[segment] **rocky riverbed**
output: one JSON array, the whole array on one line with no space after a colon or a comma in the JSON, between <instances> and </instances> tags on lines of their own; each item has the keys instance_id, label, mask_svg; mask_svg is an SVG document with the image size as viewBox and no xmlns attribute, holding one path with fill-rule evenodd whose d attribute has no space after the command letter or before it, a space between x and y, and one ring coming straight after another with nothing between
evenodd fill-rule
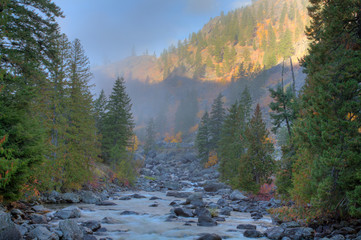
<instances>
[{"instance_id":1,"label":"rocky riverbed","mask_svg":"<svg viewBox=\"0 0 361 240\"><path fill-rule=\"evenodd\" d=\"M295 222L282 223L280 226L273 222L267 212L268 208L279 207L281 202L273 199L269 201L253 201L237 190L233 191L226 185L217 181L219 175L216 168L203 169L191 145L173 145L169 144L161 146L161 150L150 152L145 160L143 169L134 189L129 190L112 185L106 190L100 193L85 191L61 194L55 191L42 197L43 205L23 206L18 206L10 211L0 210L0 240L25 239L53 240L66 239L104 240L117 239L242 239L246 238L292 239L356 239L361 240L360 222L356 221L354 225L347 223L322 227L318 226L314 228L304 227Z\"/></svg>"}]
</instances>

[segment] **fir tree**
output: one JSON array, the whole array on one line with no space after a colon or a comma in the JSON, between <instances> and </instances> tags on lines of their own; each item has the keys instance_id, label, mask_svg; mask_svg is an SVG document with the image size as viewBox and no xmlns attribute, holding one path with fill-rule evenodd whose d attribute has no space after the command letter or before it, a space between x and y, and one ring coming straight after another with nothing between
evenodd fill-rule
<instances>
[{"instance_id":1,"label":"fir tree","mask_svg":"<svg viewBox=\"0 0 361 240\"><path fill-rule=\"evenodd\" d=\"M94 102L94 112L96 124L96 127L98 131L98 133L101 133L103 128L104 120L106 112L107 99L105 95L104 90L102 89L99 96Z\"/></svg>"},{"instance_id":2,"label":"fir tree","mask_svg":"<svg viewBox=\"0 0 361 240\"><path fill-rule=\"evenodd\" d=\"M208 158L210 150L209 140L210 136L209 131L209 121L210 121L208 112L206 111L202 117L197 134L195 143L198 151L198 159L199 157L204 165L208 160Z\"/></svg>"},{"instance_id":3,"label":"fir tree","mask_svg":"<svg viewBox=\"0 0 361 240\"><path fill-rule=\"evenodd\" d=\"M154 150L155 146L155 137L156 133L155 130L155 126L153 118L151 118L147 124L146 131L146 135L144 147L145 152L146 156L148 154L150 150Z\"/></svg>"},{"instance_id":4,"label":"fir tree","mask_svg":"<svg viewBox=\"0 0 361 240\"><path fill-rule=\"evenodd\" d=\"M217 147L218 142L220 138L220 135L222 127L225 117L225 110L223 106L223 95L220 93L214 101L211 108L210 117L209 129L210 135L210 148L214 151Z\"/></svg>"},{"instance_id":5,"label":"fir tree","mask_svg":"<svg viewBox=\"0 0 361 240\"><path fill-rule=\"evenodd\" d=\"M245 130L245 134L247 141L247 150L243 156L241 157L239 169L240 169L240 173L239 177L240 185L243 189L257 192L260 186L267 182L269 178L273 174L275 167L275 163L272 157L273 151L273 144L269 138L269 133L263 120L262 115L259 104L257 104L254 114L248 125L247 129Z\"/></svg>"},{"instance_id":6,"label":"fir tree","mask_svg":"<svg viewBox=\"0 0 361 240\"><path fill-rule=\"evenodd\" d=\"M313 206L324 213L331 212L334 217L337 213L342 214L346 213L356 216L361 217L361 160L360 156L361 142L360 128L361 124L360 111L361 107L360 94L361 71L360 44L361 44L359 19L360 15L360 1L342 0L323 1L317 0L310 3L309 10L311 25L307 29L308 38L312 41L309 51L302 64L307 74L306 82L301 100L301 110L300 117L294 125L296 156L297 160L294 164L294 197Z\"/></svg>"}]
</instances>

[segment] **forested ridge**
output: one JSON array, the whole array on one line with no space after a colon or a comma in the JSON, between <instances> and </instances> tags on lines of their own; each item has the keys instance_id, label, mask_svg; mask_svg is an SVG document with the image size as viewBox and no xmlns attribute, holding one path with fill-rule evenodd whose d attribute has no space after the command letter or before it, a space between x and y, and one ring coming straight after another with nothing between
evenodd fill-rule
<instances>
[{"instance_id":1,"label":"forested ridge","mask_svg":"<svg viewBox=\"0 0 361 240\"><path fill-rule=\"evenodd\" d=\"M79 39L71 41L60 30L56 19L64 14L51 0L3 0L0 6L0 201L6 202L33 197L47 191L55 190L64 192L77 190L109 181L128 186L135 180L137 163L133 156L139 144L143 144L145 157L156 148L156 141L172 143L176 149L184 139L198 149L198 156L205 168L217 168L220 173L220 180L231 186L257 195L265 184L275 184L276 197L292 203L270 211L273 216L286 221L296 220L306 224L316 219L331 218L344 219L361 217L361 156L360 83L361 47L360 0L266 1L254 1L252 5L211 20L212 34L205 32L206 27L163 53L157 62L165 80L175 68L191 73L193 78L205 79L207 74L225 81L259 76L283 59L289 61L294 49L292 43L301 38L307 19L300 10L307 7L310 23L304 31L310 43L308 53L299 62L307 76L305 86L299 92L293 84L284 85L284 67L278 87L269 90L272 101L269 106L273 126L271 131L266 127L265 112L252 96L249 87L229 84L235 92L227 109L222 93L215 98L209 109L200 110L197 92L193 89L176 105L173 135L166 135L163 129L166 110L161 111L157 119L149 119L143 141L133 134L135 126L131 100L126 91L124 78L117 77L109 97L102 91L96 100L91 93L89 61ZM276 160L274 154L275 145L281 147L281 158ZM99 173L104 165L107 173ZM176 83L169 81L175 89Z\"/></svg>"}]
</instances>

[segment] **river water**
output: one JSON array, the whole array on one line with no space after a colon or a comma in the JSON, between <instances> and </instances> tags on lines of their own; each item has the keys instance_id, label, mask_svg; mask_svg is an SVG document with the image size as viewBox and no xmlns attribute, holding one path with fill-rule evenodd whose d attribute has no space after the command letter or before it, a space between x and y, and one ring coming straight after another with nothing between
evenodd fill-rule
<instances>
[{"instance_id":1,"label":"river water","mask_svg":"<svg viewBox=\"0 0 361 240\"><path fill-rule=\"evenodd\" d=\"M191 240L196 239L203 233L215 233L219 235L224 239L247 239L242 235L243 231L236 229L237 225L242 224L250 224L257 225L257 230L263 231L267 227L272 226L272 220L267 216L255 222L251 217L249 213L244 213L232 211L230 216L226 217L226 222L218 222L218 225L213 227L205 227L197 226L197 218L187 218L179 217L171 222L165 222L172 208L169 204L178 198L172 197L167 197L165 192L150 192L137 191L137 193L147 197L139 199L131 198L131 200L116 200L117 197L109 200L117 204L113 206L99 206L92 204L78 204L77 206L82 210L80 219L77 219L78 222L93 220L101 221L105 218L111 218L114 222L111 224L101 222L101 226L108 231L94 234L98 239L108 237L117 240L125 239L130 240L163 240L180 239ZM212 202L216 203L221 196L212 196L202 199L206 202ZM120 215L124 211L135 211L140 215ZM121 197L134 194L136 192L122 192L117 195ZM154 196L161 198L156 200L148 200ZM149 207L154 203L158 203L158 207ZM191 227L183 224L190 221ZM57 226L57 220L50 223ZM53 208L60 208L60 206L53 206ZM178 200L183 201L186 199L179 199Z\"/></svg>"}]
</instances>

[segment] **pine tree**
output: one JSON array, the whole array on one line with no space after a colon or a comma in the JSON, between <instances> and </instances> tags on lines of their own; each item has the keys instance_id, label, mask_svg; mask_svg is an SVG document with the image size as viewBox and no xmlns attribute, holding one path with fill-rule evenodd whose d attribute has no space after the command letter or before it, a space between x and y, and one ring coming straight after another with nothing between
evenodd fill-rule
<instances>
[{"instance_id":1,"label":"pine tree","mask_svg":"<svg viewBox=\"0 0 361 240\"><path fill-rule=\"evenodd\" d=\"M223 106L223 95L220 93L214 101L211 108L210 117L209 129L210 135L210 149L215 150L217 147L218 142L220 138L220 135L222 127L225 117L225 110Z\"/></svg>"},{"instance_id":2,"label":"pine tree","mask_svg":"<svg viewBox=\"0 0 361 240\"><path fill-rule=\"evenodd\" d=\"M154 150L155 146L155 137L156 133L155 130L155 126L153 118L151 118L147 124L146 131L146 136L145 140L144 149L146 155L148 154L150 150Z\"/></svg>"},{"instance_id":3,"label":"pine tree","mask_svg":"<svg viewBox=\"0 0 361 240\"><path fill-rule=\"evenodd\" d=\"M243 189L257 192L260 186L267 182L269 178L273 174L275 167L275 163L272 156L274 150L273 145L269 138L269 133L263 120L262 115L259 104L257 104L254 114L248 125L247 129L245 130L245 134L247 141L247 150L244 155L242 155L240 162L240 173L239 177L240 185Z\"/></svg>"},{"instance_id":4,"label":"pine tree","mask_svg":"<svg viewBox=\"0 0 361 240\"><path fill-rule=\"evenodd\" d=\"M197 134L195 143L198 151L198 159L199 157L204 165L208 160L208 158L210 150L209 140L210 136L209 131L209 121L210 121L208 112L206 111L202 117Z\"/></svg>"},{"instance_id":5,"label":"pine tree","mask_svg":"<svg viewBox=\"0 0 361 240\"><path fill-rule=\"evenodd\" d=\"M294 188L293 193L295 198L311 204L316 208L324 213L329 212L334 216L338 213L343 214L347 213L356 216L361 217L361 159L360 155L361 145L361 136L359 130L361 125L360 110L360 93L361 71L360 44L361 44L359 19L360 15L360 1L346 0L338 0L326 1L317 0L311 2L309 9L312 24L307 29L308 38L312 41L309 51L302 64L307 74L306 82L301 100L301 111L300 116L294 126L296 155L297 160L294 164Z\"/></svg>"}]
</instances>

